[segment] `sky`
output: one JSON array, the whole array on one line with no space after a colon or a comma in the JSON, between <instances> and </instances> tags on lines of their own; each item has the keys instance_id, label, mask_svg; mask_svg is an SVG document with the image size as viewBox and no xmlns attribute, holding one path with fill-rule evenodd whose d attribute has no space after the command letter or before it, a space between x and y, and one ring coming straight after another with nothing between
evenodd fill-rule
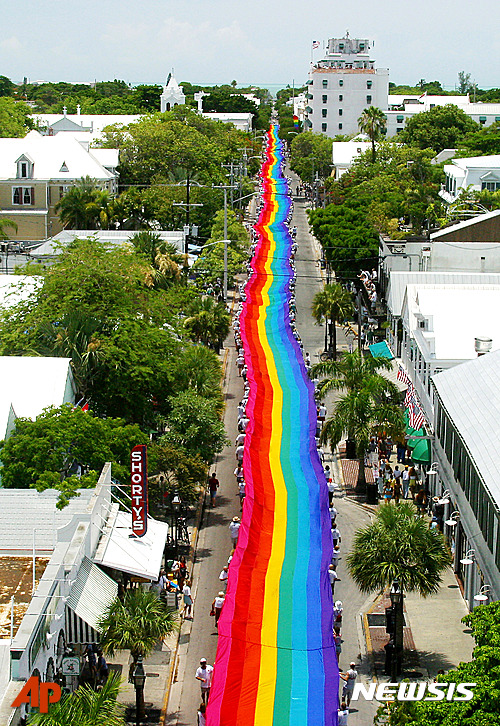
<instances>
[{"instance_id":1,"label":"sky","mask_svg":"<svg viewBox=\"0 0 500 726\"><path fill-rule=\"evenodd\" d=\"M230 83L234 78L239 85L254 84L275 88L289 84L302 85L307 79L313 39L322 44L312 57L319 61L324 41L331 37L343 37L347 29L352 37L365 38L375 42L371 52L377 67L389 68L391 82L413 84L421 80L440 80L444 87L452 90L457 82L459 71L469 72L480 88L500 87L500 35L495 32L500 16L499 0L421 0L415 3L404 0L358 0L354 3L336 0L133 0L26 0L16 3L1 0L0 73L19 83L25 76L30 80L85 82L96 80L123 79L130 83L162 83L173 68L176 80L202 84Z\"/></svg>"}]
</instances>

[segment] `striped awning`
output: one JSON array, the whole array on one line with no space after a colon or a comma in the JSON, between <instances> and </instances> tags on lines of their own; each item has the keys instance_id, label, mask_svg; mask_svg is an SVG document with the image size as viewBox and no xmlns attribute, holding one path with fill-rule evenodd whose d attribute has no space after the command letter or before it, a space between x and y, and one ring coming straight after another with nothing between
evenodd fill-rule
<instances>
[{"instance_id":1,"label":"striped awning","mask_svg":"<svg viewBox=\"0 0 500 726\"><path fill-rule=\"evenodd\" d=\"M67 604L73 612L94 629L99 631L98 623L100 618L117 595L119 585L107 575L88 558L84 557L76 579L71 589Z\"/></svg>"}]
</instances>

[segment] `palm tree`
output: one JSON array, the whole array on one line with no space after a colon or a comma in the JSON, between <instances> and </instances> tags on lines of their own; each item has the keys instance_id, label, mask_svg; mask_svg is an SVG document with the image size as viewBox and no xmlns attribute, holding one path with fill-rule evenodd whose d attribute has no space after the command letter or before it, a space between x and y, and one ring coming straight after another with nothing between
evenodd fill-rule
<instances>
[{"instance_id":1,"label":"palm tree","mask_svg":"<svg viewBox=\"0 0 500 726\"><path fill-rule=\"evenodd\" d=\"M5 230L9 228L16 232L18 229L18 225L14 221L7 219L0 219L0 240L8 240L9 236Z\"/></svg>"},{"instance_id":2,"label":"palm tree","mask_svg":"<svg viewBox=\"0 0 500 726\"><path fill-rule=\"evenodd\" d=\"M201 342L205 345L212 347L218 351L222 342L228 334L230 327L230 321L231 319L223 302L216 302L212 297L196 298L190 306L189 316L185 319L184 324L190 334L191 338L197 342Z\"/></svg>"},{"instance_id":3,"label":"palm tree","mask_svg":"<svg viewBox=\"0 0 500 726\"><path fill-rule=\"evenodd\" d=\"M62 198L55 207L61 221L67 229L108 229L112 217L111 202L109 192L98 187L96 181L87 176L79 180Z\"/></svg>"},{"instance_id":4,"label":"palm tree","mask_svg":"<svg viewBox=\"0 0 500 726\"><path fill-rule=\"evenodd\" d=\"M375 163L376 155L375 142L385 133L386 127L386 116L380 108L374 106L370 106L364 110L358 120L358 124L360 131L367 134L370 139L372 146L372 163Z\"/></svg>"},{"instance_id":5,"label":"palm tree","mask_svg":"<svg viewBox=\"0 0 500 726\"><path fill-rule=\"evenodd\" d=\"M381 368L391 368L390 360L383 358L364 357L358 351L344 355L341 361L329 361L315 365L312 370L312 375L325 377L318 389L322 398L331 390L346 392L335 403L332 414L326 421L321 434L322 443L328 442L333 449L347 433L347 439L355 442L356 454L359 464L356 490L362 494L366 489L364 465L364 455L371 437L375 434L388 434L394 437L399 435L404 431L405 425L402 411L397 401L398 391L396 386L377 371Z\"/></svg>"},{"instance_id":6,"label":"palm tree","mask_svg":"<svg viewBox=\"0 0 500 726\"><path fill-rule=\"evenodd\" d=\"M379 507L372 522L355 533L353 548L347 557L348 568L353 579L363 592L384 591L396 580L400 583L401 589L410 592L418 592L423 598L438 591L442 573L450 563L450 556L443 537L437 530L430 530L425 519L417 517L414 505L409 502L402 502L397 506L390 503Z\"/></svg>"},{"instance_id":7,"label":"palm tree","mask_svg":"<svg viewBox=\"0 0 500 726\"><path fill-rule=\"evenodd\" d=\"M131 239L133 245L137 252L141 253L148 257L150 262L151 267L147 282L151 286L164 289L168 288L173 281L178 281L181 276L181 266L185 268L187 265L187 256L179 252L176 246L163 240L159 234L148 230L144 230L135 234Z\"/></svg>"},{"instance_id":8,"label":"palm tree","mask_svg":"<svg viewBox=\"0 0 500 726\"><path fill-rule=\"evenodd\" d=\"M102 355L100 335L103 331L102 322L95 318L75 309L56 322L48 320L43 321L37 332L37 341L33 349L37 354L71 358L71 366L79 396L87 396L98 368Z\"/></svg>"},{"instance_id":9,"label":"palm tree","mask_svg":"<svg viewBox=\"0 0 500 726\"><path fill-rule=\"evenodd\" d=\"M312 305L312 314L318 324L325 319L325 352L328 347L328 329L330 337L329 348L333 355L333 359L336 360L336 322L345 320L351 315L353 308L352 298L349 292L338 283L326 284L323 289L316 293Z\"/></svg>"},{"instance_id":10,"label":"palm tree","mask_svg":"<svg viewBox=\"0 0 500 726\"><path fill-rule=\"evenodd\" d=\"M101 648L112 656L118 650L127 649L131 651L134 667L139 656L146 657L160 640L177 629L177 612L165 606L155 592L140 589L126 590L123 601L117 598L111 603L100 620L99 625L101 632Z\"/></svg>"},{"instance_id":11,"label":"palm tree","mask_svg":"<svg viewBox=\"0 0 500 726\"><path fill-rule=\"evenodd\" d=\"M116 676L110 676L100 690L96 691L88 684L79 688L72 694L63 696L60 702L51 705L47 714L36 713L30 716L28 722L30 726L87 726L126 726L123 707L116 701L120 686L120 679Z\"/></svg>"}]
</instances>

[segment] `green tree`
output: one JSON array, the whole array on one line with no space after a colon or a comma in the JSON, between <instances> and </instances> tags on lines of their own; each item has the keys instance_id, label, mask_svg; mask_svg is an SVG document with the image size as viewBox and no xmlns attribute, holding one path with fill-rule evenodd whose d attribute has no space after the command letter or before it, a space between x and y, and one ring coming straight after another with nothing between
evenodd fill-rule
<instances>
[{"instance_id":1,"label":"green tree","mask_svg":"<svg viewBox=\"0 0 500 726\"><path fill-rule=\"evenodd\" d=\"M9 240L9 233L5 230L10 229L12 230L17 233L18 227L16 222L8 219L0 219L0 240Z\"/></svg>"},{"instance_id":2,"label":"green tree","mask_svg":"<svg viewBox=\"0 0 500 726\"><path fill-rule=\"evenodd\" d=\"M183 347L170 359L169 374L170 383L173 394L189 390L205 398L213 399L222 412L222 397L220 384L222 376L222 371L220 359L214 352L204 345L194 345L190 344Z\"/></svg>"},{"instance_id":3,"label":"green tree","mask_svg":"<svg viewBox=\"0 0 500 726\"><path fill-rule=\"evenodd\" d=\"M30 716L27 723L31 726L76 726L100 726L104 723L108 726L126 726L124 707L116 701L120 688L120 678L115 675L111 675L99 690L95 690L89 685L80 686L74 693L64 695L59 703L51 704L47 714L35 713Z\"/></svg>"},{"instance_id":4,"label":"green tree","mask_svg":"<svg viewBox=\"0 0 500 726\"><path fill-rule=\"evenodd\" d=\"M353 306L350 293L338 283L326 284L323 289L317 292L312 303L312 315L318 324L325 320L325 352L328 348L333 355L333 359L336 360L337 351L336 336L336 322L342 322L352 314ZM329 330L330 342L328 347L328 332Z\"/></svg>"},{"instance_id":5,"label":"green tree","mask_svg":"<svg viewBox=\"0 0 500 726\"><path fill-rule=\"evenodd\" d=\"M304 183L312 183L317 171L319 177L324 178L328 177L331 173L332 163L332 139L327 137L323 134L318 134L308 131L294 137L291 147L291 169L296 172Z\"/></svg>"},{"instance_id":6,"label":"green tree","mask_svg":"<svg viewBox=\"0 0 500 726\"><path fill-rule=\"evenodd\" d=\"M499 723L500 718L500 602L494 602L487 605L477 607L461 620L470 630L476 644L471 661L460 663L458 667L437 678L440 683L475 683L473 700L467 701L456 701L388 702L379 708L374 722L379 726L488 726Z\"/></svg>"},{"instance_id":7,"label":"green tree","mask_svg":"<svg viewBox=\"0 0 500 726\"><path fill-rule=\"evenodd\" d=\"M469 156L496 155L500 153L500 121L496 122L487 127L469 133L464 136L461 142L461 146L465 148L465 155ZM462 147L456 156L463 156L464 154Z\"/></svg>"},{"instance_id":8,"label":"green tree","mask_svg":"<svg viewBox=\"0 0 500 726\"><path fill-rule=\"evenodd\" d=\"M63 197L56 205L55 208L63 225L70 229L108 229L111 215L111 199L108 191L99 189L96 181L87 176L78 181Z\"/></svg>"},{"instance_id":9,"label":"green tree","mask_svg":"<svg viewBox=\"0 0 500 726\"><path fill-rule=\"evenodd\" d=\"M378 372L381 368L390 368L390 360L383 358L364 357L357 352L346 353L340 361L329 361L313 365L312 374L320 378L319 392L322 397L332 390L346 392L335 402L332 414L325 423L321 435L322 443L328 442L333 450L345 435L356 444L356 452L359 463L357 489L361 492L365 491L364 457L371 436L385 432L393 436L400 435L404 429L404 422L402 412L397 400L398 391L395 385Z\"/></svg>"},{"instance_id":10,"label":"green tree","mask_svg":"<svg viewBox=\"0 0 500 726\"><path fill-rule=\"evenodd\" d=\"M130 650L134 666L139 656L146 657L152 652L156 644L178 628L177 615L176 611L164 605L155 592L145 591L141 588L126 591L122 602L118 597L110 604L100 620L101 638L100 644L104 651L112 656L119 650Z\"/></svg>"},{"instance_id":11,"label":"green tree","mask_svg":"<svg viewBox=\"0 0 500 726\"><path fill-rule=\"evenodd\" d=\"M370 106L364 110L358 120L358 126L360 131L368 135L372 145L372 163L374 163L376 158L376 148L375 143L385 134L387 120L385 115L381 109L374 106Z\"/></svg>"},{"instance_id":12,"label":"green tree","mask_svg":"<svg viewBox=\"0 0 500 726\"><path fill-rule=\"evenodd\" d=\"M0 74L0 97L10 96L14 96L15 84L7 77Z\"/></svg>"},{"instance_id":13,"label":"green tree","mask_svg":"<svg viewBox=\"0 0 500 726\"><path fill-rule=\"evenodd\" d=\"M159 444L155 444L148 449L148 465L151 471L160 472L164 477L165 484L162 490L159 480L151 479L148 488L148 493L150 504L164 504L165 496L176 491L184 503L195 503L199 493L199 487L206 479L206 472L207 466L200 456L191 454L181 447L175 446L166 440Z\"/></svg>"},{"instance_id":14,"label":"green tree","mask_svg":"<svg viewBox=\"0 0 500 726\"><path fill-rule=\"evenodd\" d=\"M398 137L399 141L422 149L431 148L437 153L446 148L455 148L459 146L466 134L470 132L478 131L481 127L467 115L463 110L452 104L444 106L437 106L431 110L419 113L408 119L404 130Z\"/></svg>"},{"instance_id":15,"label":"green tree","mask_svg":"<svg viewBox=\"0 0 500 726\"><path fill-rule=\"evenodd\" d=\"M169 401L171 409L166 421L166 435L160 439L160 443L169 443L184 450L194 456L199 455L204 462L210 463L216 453L220 453L228 441L224 429L224 425L220 419L217 406L214 401L203 397L196 393L188 390L171 397Z\"/></svg>"},{"instance_id":16,"label":"green tree","mask_svg":"<svg viewBox=\"0 0 500 726\"><path fill-rule=\"evenodd\" d=\"M256 104L249 99L245 98L242 94L219 89L213 91L208 95L203 98L203 108L205 112L240 113L251 113L256 115L258 110Z\"/></svg>"},{"instance_id":17,"label":"green tree","mask_svg":"<svg viewBox=\"0 0 500 726\"><path fill-rule=\"evenodd\" d=\"M184 322L185 327L193 341L201 342L205 345L214 347L218 351L223 341L228 335L230 327L230 316L223 302L217 302L211 297L201 297L192 302L189 313Z\"/></svg>"},{"instance_id":18,"label":"green tree","mask_svg":"<svg viewBox=\"0 0 500 726\"><path fill-rule=\"evenodd\" d=\"M0 97L0 137L24 137L28 131L34 128L34 123L31 114L31 108L22 102L17 101L10 97Z\"/></svg>"},{"instance_id":19,"label":"green tree","mask_svg":"<svg viewBox=\"0 0 500 726\"><path fill-rule=\"evenodd\" d=\"M58 408L51 407L43 411L34 421L20 418L16 420L15 429L0 451L2 464L1 473L3 486L10 488L36 488L39 492L51 487L61 491L57 507L62 508L79 488L95 486L102 468L107 461L112 462L115 477L123 482L128 478L130 450L137 444L147 443L148 439L136 425L130 426L120 419L100 419L89 413L66 404ZM81 476L76 475L78 465L85 473Z\"/></svg>"},{"instance_id":20,"label":"green tree","mask_svg":"<svg viewBox=\"0 0 500 726\"><path fill-rule=\"evenodd\" d=\"M390 503L379 507L372 522L355 533L353 547L347 557L347 563L351 576L362 592L383 591L391 586L393 580L398 580L403 590L409 592L418 592L423 598L437 592L441 581L441 574L450 564L450 555L442 534L436 530L429 529L427 522L424 518L416 517L416 510L412 502L401 502L398 506Z\"/></svg>"}]
</instances>

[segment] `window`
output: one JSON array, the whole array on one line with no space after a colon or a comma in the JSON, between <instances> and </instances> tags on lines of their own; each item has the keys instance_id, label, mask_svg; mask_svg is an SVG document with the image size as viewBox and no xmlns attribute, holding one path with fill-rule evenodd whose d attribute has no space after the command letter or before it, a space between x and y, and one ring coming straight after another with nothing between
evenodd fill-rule
<instances>
[{"instance_id":1,"label":"window","mask_svg":"<svg viewBox=\"0 0 500 726\"><path fill-rule=\"evenodd\" d=\"M397 123L403 123L404 121L404 116L400 115L398 115L397 118Z\"/></svg>"},{"instance_id":2,"label":"window","mask_svg":"<svg viewBox=\"0 0 500 726\"><path fill-rule=\"evenodd\" d=\"M322 83L323 88L327 88L328 86L328 80L323 80Z\"/></svg>"},{"instance_id":3,"label":"window","mask_svg":"<svg viewBox=\"0 0 500 726\"><path fill-rule=\"evenodd\" d=\"M397 127L396 130L397 133L399 133L403 132L404 128L403 130L403 127Z\"/></svg>"},{"instance_id":4,"label":"window","mask_svg":"<svg viewBox=\"0 0 500 726\"><path fill-rule=\"evenodd\" d=\"M322 103L325 104L327 103L328 97L327 95L322 95Z\"/></svg>"},{"instance_id":5,"label":"window","mask_svg":"<svg viewBox=\"0 0 500 726\"><path fill-rule=\"evenodd\" d=\"M17 161L17 178L24 179L31 179L33 175L33 163L27 158L23 154Z\"/></svg>"},{"instance_id":6,"label":"window","mask_svg":"<svg viewBox=\"0 0 500 726\"><path fill-rule=\"evenodd\" d=\"M360 43L359 46L360 51L363 51L365 49L365 45L364 43Z\"/></svg>"},{"instance_id":7,"label":"window","mask_svg":"<svg viewBox=\"0 0 500 726\"><path fill-rule=\"evenodd\" d=\"M371 95L367 95L366 98L366 102L368 105L372 103L372 97Z\"/></svg>"},{"instance_id":8,"label":"window","mask_svg":"<svg viewBox=\"0 0 500 726\"><path fill-rule=\"evenodd\" d=\"M367 82L367 88L370 89L372 88L372 81L370 80L368 81Z\"/></svg>"},{"instance_id":9,"label":"window","mask_svg":"<svg viewBox=\"0 0 500 726\"><path fill-rule=\"evenodd\" d=\"M480 116L479 119L479 123L484 125L485 124L487 119L486 118L485 116Z\"/></svg>"},{"instance_id":10,"label":"window","mask_svg":"<svg viewBox=\"0 0 500 726\"><path fill-rule=\"evenodd\" d=\"M344 84L344 82L341 78L339 81L339 86L341 86L341 88Z\"/></svg>"},{"instance_id":11,"label":"window","mask_svg":"<svg viewBox=\"0 0 500 726\"><path fill-rule=\"evenodd\" d=\"M500 188L500 182L482 182L482 190L485 190L493 192L499 190Z\"/></svg>"},{"instance_id":12,"label":"window","mask_svg":"<svg viewBox=\"0 0 500 726\"><path fill-rule=\"evenodd\" d=\"M343 126L342 123L339 123L338 126L339 130L342 130Z\"/></svg>"},{"instance_id":13,"label":"window","mask_svg":"<svg viewBox=\"0 0 500 726\"><path fill-rule=\"evenodd\" d=\"M12 192L12 201L13 205L34 205L34 187L13 187Z\"/></svg>"},{"instance_id":14,"label":"window","mask_svg":"<svg viewBox=\"0 0 500 726\"><path fill-rule=\"evenodd\" d=\"M326 132L327 130L327 123L322 123L322 132Z\"/></svg>"},{"instance_id":15,"label":"window","mask_svg":"<svg viewBox=\"0 0 500 726\"><path fill-rule=\"evenodd\" d=\"M342 102L343 100L343 94L339 94L339 102Z\"/></svg>"},{"instance_id":16,"label":"window","mask_svg":"<svg viewBox=\"0 0 500 726\"><path fill-rule=\"evenodd\" d=\"M327 117L327 110L328 109L324 108L322 110L322 116L323 118Z\"/></svg>"},{"instance_id":17,"label":"window","mask_svg":"<svg viewBox=\"0 0 500 726\"><path fill-rule=\"evenodd\" d=\"M340 117L341 116L343 115L343 110L341 109L340 108L338 112Z\"/></svg>"},{"instance_id":18,"label":"window","mask_svg":"<svg viewBox=\"0 0 500 726\"><path fill-rule=\"evenodd\" d=\"M500 122L500 116L496 116L495 118L495 122L498 122L496 123Z\"/></svg>"}]
</instances>

